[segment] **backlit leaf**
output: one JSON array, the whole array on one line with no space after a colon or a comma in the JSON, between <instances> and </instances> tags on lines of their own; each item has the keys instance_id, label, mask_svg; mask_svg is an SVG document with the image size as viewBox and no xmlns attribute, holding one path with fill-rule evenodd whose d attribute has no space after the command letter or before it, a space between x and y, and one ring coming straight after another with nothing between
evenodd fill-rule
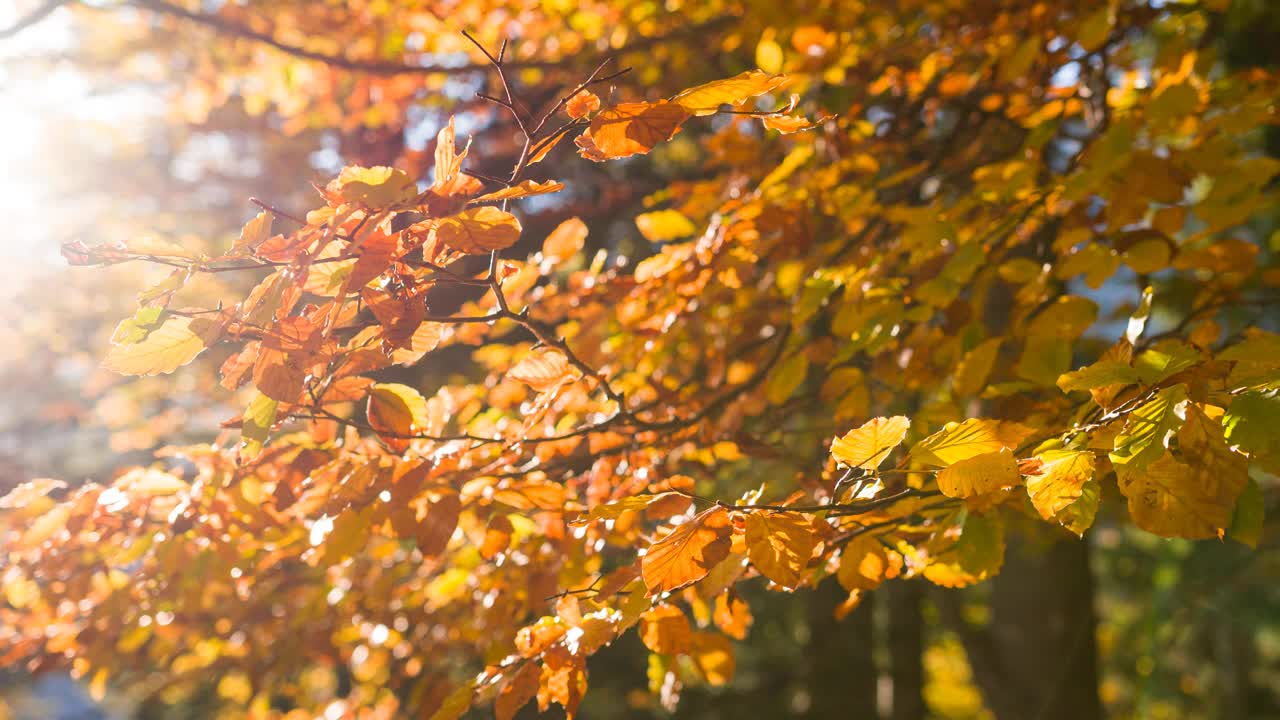
<instances>
[{"instance_id":1,"label":"backlit leaf","mask_svg":"<svg viewBox=\"0 0 1280 720\"><path fill-rule=\"evenodd\" d=\"M722 507L712 507L673 529L670 533L650 545L642 559L642 577L650 594L672 591L699 581L728 556L731 546L730 537L732 530L728 512Z\"/></svg>"},{"instance_id":2,"label":"backlit leaf","mask_svg":"<svg viewBox=\"0 0 1280 720\"><path fill-rule=\"evenodd\" d=\"M594 160L615 159L650 152L655 146L672 138L690 114L679 105L663 101L653 103L626 103L601 111L591 121L588 136L594 148L600 153L600 157L590 157Z\"/></svg>"},{"instance_id":3,"label":"backlit leaf","mask_svg":"<svg viewBox=\"0 0 1280 720\"><path fill-rule=\"evenodd\" d=\"M757 70L743 72L737 76L707 83L684 91L676 95L672 100L690 114L696 116L715 114L722 105L736 105L744 101L776 90L786 85L787 77L779 75L773 75Z\"/></svg>"},{"instance_id":4,"label":"backlit leaf","mask_svg":"<svg viewBox=\"0 0 1280 720\"><path fill-rule=\"evenodd\" d=\"M937 476L938 487L944 495L951 497L966 498L993 492L1002 488L1016 485L1021 481L1016 461L1009 449L994 451L956 461L941 471Z\"/></svg>"},{"instance_id":5,"label":"backlit leaf","mask_svg":"<svg viewBox=\"0 0 1280 720\"><path fill-rule=\"evenodd\" d=\"M960 423L948 423L943 429L919 442L911 450L912 458L941 467L973 457L1006 449L1013 450L1034 433L1033 429L1014 422L973 418Z\"/></svg>"},{"instance_id":6,"label":"backlit leaf","mask_svg":"<svg viewBox=\"0 0 1280 720\"><path fill-rule=\"evenodd\" d=\"M219 339L222 333L222 325L215 320L207 318L157 315L158 324L149 325L141 336L132 330L126 337L127 341L111 348L103 362L105 368L125 375L152 375L169 373L190 362ZM121 336L125 323L116 332L117 337Z\"/></svg>"},{"instance_id":7,"label":"backlit leaf","mask_svg":"<svg viewBox=\"0 0 1280 720\"><path fill-rule=\"evenodd\" d=\"M747 552L751 563L765 576L781 587L793 590L799 586L802 575L818 542L818 536L809 517L796 512L746 511L745 515Z\"/></svg>"},{"instance_id":8,"label":"backlit leaf","mask_svg":"<svg viewBox=\"0 0 1280 720\"><path fill-rule=\"evenodd\" d=\"M639 635L645 646L655 653L670 655L682 654L689 650L692 638L692 629L686 615L676 606L664 603L641 615L638 630Z\"/></svg>"},{"instance_id":9,"label":"backlit leaf","mask_svg":"<svg viewBox=\"0 0 1280 720\"><path fill-rule=\"evenodd\" d=\"M886 418L882 417L873 419L859 427L834 440L831 447L831 454L839 462L851 468L862 468L868 470L876 470L894 449L903 441L910 426L910 420L902 415Z\"/></svg>"},{"instance_id":10,"label":"backlit leaf","mask_svg":"<svg viewBox=\"0 0 1280 720\"><path fill-rule=\"evenodd\" d=\"M465 210L458 214L436 221L435 228L439 240L449 247L460 252L475 254L504 249L514 244L519 238L522 229L519 220L514 216L493 206L482 206Z\"/></svg>"}]
</instances>

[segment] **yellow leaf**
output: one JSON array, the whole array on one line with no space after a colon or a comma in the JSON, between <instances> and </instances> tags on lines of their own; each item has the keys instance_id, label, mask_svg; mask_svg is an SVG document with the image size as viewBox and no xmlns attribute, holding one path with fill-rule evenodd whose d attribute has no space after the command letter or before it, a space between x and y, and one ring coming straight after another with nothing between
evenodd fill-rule
<instances>
[{"instance_id":1,"label":"yellow leaf","mask_svg":"<svg viewBox=\"0 0 1280 720\"><path fill-rule=\"evenodd\" d=\"M707 683L713 686L722 686L728 684L737 669L733 645L727 637L713 632L695 632L692 637L692 647L689 654L699 672Z\"/></svg>"},{"instance_id":2,"label":"yellow leaf","mask_svg":"<svg viewBox=\"0 0 1280 720\"><path fill-rule=\"evenodd\" d=\"M784 60L784 54L781 46L776 40L766 37L757 44L755 59L757 66L768 72L777 72L781 70Z\"/></svg>"},{"instance_id":3,"label":"yellow leaf","mask_svg":"<svg viewBox=\"0 0 1280 720\"><path fill-rule=\"evenodd\" d=\"M832 118L828 115L824 115L812 120L803 116L780 114L769 114L761 117L762 123L767 129L775 130L783 134L790 134L815 128Z\"/></svg>"},{"instance_id":4,"label":"yellow leaf","mask_svg":"<svg viewBox=\"0 0 1280 720\"><path fill-rule=\"evenodd\" d=\"M1019 444L1034 433L1033 429L1014 422L975 418L971 418L961 423L948 423L943 429L919 442L911 450L912 458L941 467L973 457L1006 449L1015 450Z\"/></svg>"},{"instance_id":5,"label":"yellow leaf","mask_svg":"<svg viewBox=\"0 0 1280 720\"><path fill-rule=\"evenodd\" d=\"M722 105L736 105L748 99L768 93L785 86L788 80L785 76L773 75L757 70L751 70L733 77L711 82L688 89L676 95L672 100L694 116L714 115Z\"/></svg>"},{"instance_id":6,"label":"yellow leaf","mask_svg":"<svg viewBox=\"0 0 1280 720\"><path fill-rule=\"evenodd\" d=\"M901 555L886 548L877 537L867 532L863 532L848 542L841 551L840 564L837 573L837 581L848 591L873 590L885 581L898 576L902 568L902 559Z\"/></svg>"},{"instance_id":7,"label":"yellow leaf","mask_svg":"<svg viewBox=\"0 0 1280 720\"><path fill-rule=\"evenodd\" d=\"M946 587L961 587L985 580L999 572L1003 564L1005 549L1004 525L998 514L980 515L968 512L960 529L959 537L937 555L929 558L929 562L924 571L925 577L936 584ZM942 538L946 543L951 538Z\"/></svg>"},{"instance_id":8,"label":"yellow leaf","mask_svg":"<svg viewBox=\"0 0 1280 720\"><path fill-rule=\"evenodd\" d=\"M1165 452L1167 436L1180 422L1175 409L1186 399L1186 385L1175 385L1161 391L1152 399L1129 413L1123 431L1116 436L1110 458L1118 470L1122 465L1134 470L1142 468Z\"/></svg>"},{"instance_id":9,"label":"yellow leaf","mask_svg":"<svg viewBox=\"0 0 1280 720\"><path fill-rule=\"evenodd\" d=\"M839 462L851 468L861 467L866 470L875 471L894 449L903 441L910 426L910 420L903 416L874 418L861 426L834 440L831 447L831 454Z\"/></svg>"},{"instance_id":10,"label":"yellow leaf","mask_svg":"<svg viewBox=\"0 0 1280 720\"><path fill-rule=\"evenodd\" d=\"M708 509L672 530L669 534L650 545L642 559L641 567L643 580L650 594L673 591L696 582L704 577L730 554L732 528L728 512L719 506Z\"/></svg>"},{"instance_id":11,"label":"yellow leaf","mask_svg":"<svg viewBox=\"0 0 1280 720\"><path fill-rule=\"evenodd\" d=\"M1128 500L1128 509L1135 524L1144 530L1165 537L1179 537L1192 539L1215 538L1231 524L1235 500L1246 483L1247 475L1221 475L1218 468L1209 464L1188 465L1167 453L1143 469L1130 469L1124 466L1117 467L1118 487Z\"/></svg>"},{"instance_id":12,"label":"yellow leaf","mask_svg":"<svg viewBox=\"0 0 1280 720\"><path fill-rule=\"evenodd\" d=\"M242 229L239 239L233 243L232 254L244 254L266 241L270 236L273 216L264 210L247 223Z\"/></svg>"},{"instance_id":13,"label":"yellow leaf","mask_svg":"<svg viewBox=\"0 0 1280 720\"><path fill-rule=\"evenodd\" d=\"M644 237L651 242L665 242L693 235L697 230L693 223L679 211L668 209L638 215L635 220L636 226Z\"/></svg>"},{"instance_id":14,"label":"yellow leaf","mask_svg":"<svg viewBox=\"0 0 1280 720\"><path fill-rule=\"evenodd\" d=\"M766 389L766 396L769 402L774 405L781 405L788 399L803 382L807 374L809 365L807 356L801 351L793 354L781 363L775 370L768 382Z\"/></svg>"},{"instance_id":15,"label":"yellow leaf","mask_svg":"<svg viewBox=\"0 0 1280 720\"><path fill-rule=\"evenodd\" d=\"M1222 427L1193 404L1187 404L1185 424L1177 431L1180 460L1167 451L1143 470L1131 464L1116 466L1119 489L1128 499L1129 511L1136 525L1157 535L1192 539L1219 537L1230 525L1237 500L1248 483L1248 460L1229 447L1223 436Z\"/></svg>"},{"instance_id":16,"label":"yellow leaf","mask_svg":"<svg viewBox=\"0 0 1280 720\"><path fill-rule=\"evenodd\" d=\"M435 229L439 240L452 249L466 253L483 253L508 248L518 240L522 229L519 221L516 217L493 206L484 206L465 210L455 215L435 221Z\"/></svg>"},{"instance_id":17,"label":"yellow leaf","mask_svg":"<svg viewBox=\"0 0 1280 720\"><path fill-rule=\"evenodd\" d=\"M653 103L624 103L599 113L592 119L588 133L591 142L602 156L590 158L596 160L613 159L648 153L658 144L671 139L678 131L689 115L680 105L663 101Z\"/></svg>"},{"instance_id":18,"label":"yellow leaf","mask_svg":"<svg viewBox=\"0 0 1280 720\"><path fill-rule=\"evenodd\" d=\"M639 621L638 632L643 644L653 652L666 655L674 655L686 653L691 646L692 628L684 612L674 605L664 603L642 614Z\"/></svg>"},{"instance_id":19,"label":"yellow leaf","mask_svg":"<svg viewBox=\"0 0 1280 720\"><path fill-rule=\"evenodd\" d=\"M996 491L1002 488L1018 485L1020 478L1016 461L1009 449L997 450L957 461L940 472L937 477L938 487L944 495L957 498L966 498Z\"/></svg>"},{"instance_id":20,"label":"yellow leaf","mask_svg":"<svg viewBox=\"0 0 1280 720\"><path fill-rule=\"evenodd\" d=\"M1085 486L1093 479L1095 471L1095 460L1093 452L1081 451L1049 451L1037 456L1042 463L1039 474L1026 476L1026 486L1032 503L1044 520L1062 519L1059 515L1081 500L1085 492Z\"/></svg>"},{"instance_id":21,"label":"yellow leaf","mask_svg":"<svg viewBox=\"0 0 1280 720\"><path fill-rule=\"evenodd\" d=\"M808 516L795 512L749 511L745 514L745 534L748 556L752 564L766 577L781 587L793 590L799 586L803 571L808 563L819 539Z\"/></svg>"},{"instance_id":22,"label":"yellow leaf","mask_svg":"<svg viewBox=\"0 0 1280 720\"><path fill-rule=\"evenodd\" d=\"M984 389L1002 343L1002 338L992 338L981 343L966 354L957 365L953 378L953 393L957 398L970 397L978 394Z\"/></svg>"},{"instance_id":23,"label":"yellow leaf","mask_svg":"<svg viewBox=\"0 0 1280 720\"><path fill-rule=\"evenodd\" d=\"M241 441L239 451L239 456L246 460L255 458L261 451L276 417L278 402L262 393L257 393L243 414L241 428Z\"/></svg>"},{"instance_id":24,"label":"yellow leaf","mask_svg":"<svg viewBox=\"0 0 1280 720\"><path fill-rule=\"evenodd\" d=\"M475 690L475 681L468 681L454 690L444 701L442 705L430 716L430 720L458 720L471 706L474 700Z\"/></svg>"},{"instance_id":25,"label":"yellow leaf","mask_svg":"<svg viewBox=\"0 0 1280 720\"><path fill-rule=\"evenodd\" d=\"M326 191L346 202L362 204L369 207L382 208L411 202L418 195L416 186L412 178L404 171L384 166L370 167L348 166L343 169L337 178L331 181L326 187Z\"/></svg>"},{"instance_id":26,"label":"yellow leaf","mask_svg":"<svg viewBox=\"0 0 1280 720\"><path fill-rule=\"evenodd\" d=\"M128 375L152 375L169 373L188 363L220 338L223 326L218 322L205 318L191 318L162 314L159 323L148 327L140 339L112 347L103 363L104 367L115 372ZM129 320L125 320L116 331L117 338Z\"/></svg>"}]
</instances>

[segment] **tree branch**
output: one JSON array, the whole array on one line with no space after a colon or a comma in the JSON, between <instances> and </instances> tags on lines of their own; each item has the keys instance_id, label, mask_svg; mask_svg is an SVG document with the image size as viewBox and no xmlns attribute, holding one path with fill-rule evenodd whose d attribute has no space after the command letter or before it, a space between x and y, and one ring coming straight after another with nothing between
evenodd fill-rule
<instances>
[{"instance_id":1,"label":"tree branch","mask_svg":"<svg viewBox=\"0 0 1280 720\"><path fill-rule=\"evenodd\" d=\"M0 30L0 40L7 39L15 36L30 27L40 22L61 6L67 4L72 0L50 0L36 8L26 15L19 18L13 25Z\"/></svg>"}]
</instances>

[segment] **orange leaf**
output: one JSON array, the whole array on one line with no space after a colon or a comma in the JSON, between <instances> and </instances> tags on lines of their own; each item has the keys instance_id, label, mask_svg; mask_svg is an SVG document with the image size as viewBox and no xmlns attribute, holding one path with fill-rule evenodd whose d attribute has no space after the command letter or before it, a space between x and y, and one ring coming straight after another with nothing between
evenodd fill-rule
<instances>
[{"instance_id":1,"label":"orange leaf","mask_svg":"<svg viewBox=\"0 0 1280 720\"><path fill-rule=\"evenodd\" d=\"M553 230L544 241L542 251L544 257L553 261L558 262L566 260L578 253L582 248L588 233L587 225L580 219L575 217L564 221Z\"/></svg>"},{"instance_id":2,"label":"orange leaf","mask_svg":"<svg viewBox=\"0 0 1280 720\"><path fill-rule=\"evenodd\" d=\"M675 655L684 653L690 648L692 629L684 612L674 605L662 604L642 614L640 619L638 633L645 646L655 653L666 655Z\"/></svg>"},{"instance_id":3,"label":"orange leaf","mask_svg":"<svg viewBox=\"0 0 1280 720\"><path fill-rule=\"evenodd\" d=\"M558 349L547 347L541 347L535 349L508 372L508 376L527 385L540 392L553 389L562 384L576 379L577 371L571 367L566 355Z\"/></svg>"},{"instance_id":4,"label":"orange leaf","mask_svg":"<svg viewBox=\"0 0 1280 720\"><path fill-rule=\"evenodd\" d=\"M642 560L642 577L650 594L673 591L699 581L728 556L731 546L732 525L727 510L717 506L708 509L687 522L678 526L666 536L650 545Z\"/></svg>"},{"instance_id":5,"label":"orange leaf","mask_svg":"<svg viewBox=\"0 0 1280 720\"><path fill-rule=\"evenodd\" d=\"M470 202L475 203L489 202L507 199L516 199L558 192L565 187L563 183L551 180L540 182L532 180L526 180L514 185L475 198Z\"/></svg>"},{"instance_id":6,"label":"orange leaf","mask_svg":"<svg viewBox=\"0 0 1280 720\"><path fill-rule=\"evenodd\" d=\"M535 697L538 691L540 671L539 667L533 662L525 662L516 673L509 678L499 693L494 703L495 716L497 720L511 720L517 712Z\"/></svg>"},{"instance_id":7,"label":"orange leaf","mask_svg":"<svg viewBox=\"0 0 1280 720\"><path fill-rule=\"evenodd\" d=\"M594 148L599 151L600 157L586 156L593 160L613 159L648 153L658 144L673 138L689 115L680 105L663 101L653 103L625 103L601 112L593 118L588 133Z\"/></svg>"},{"instance_id":8,"label":"orange leaf","mask_svg":"<svg viewBox=\"0 0 1280 720\"><path fill-rule=\"evenodd\" d=\"M590 91L583 89L576 94L565 104L565 109L570 118L575 119L580 119L600 109L601 105L600 98Z\"/></svg>"}]
</instances>

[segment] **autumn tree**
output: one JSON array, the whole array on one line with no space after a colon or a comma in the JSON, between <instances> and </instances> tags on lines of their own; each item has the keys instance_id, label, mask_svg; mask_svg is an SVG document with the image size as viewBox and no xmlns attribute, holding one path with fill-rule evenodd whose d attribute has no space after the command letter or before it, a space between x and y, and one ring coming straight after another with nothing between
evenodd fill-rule
<instances>
[{"instance_id":1,"label":"autumn tree","mask_svg":"<svg viewBox=\"0 0 1280 720\"><path fill-rule=\"evenodd\" d=\"M669 708L687 685L732 683L738 642L752 643L746 587L800 595L835 632L873 594L892 593L900 677L919 673L919 609L927 597L965 643L975 677L998 718L1099 716L1087 533L1100 518L1166 538L1258 544L1277 469L1280 365L1272 207L1277 161L1263 152L1258 129L1276 122L1274 71L1223 64L1215 48L1229 12L1223 2L694 3L680 10L630 3L338 3L192 4L139 0L122 9L75 8L112 21L88 34L164 35L151 52L184 81L173 104L197 123L234 101L287 134L333 131L347 164L307 195L245 199L255 212L235 237L187 244L156 238L63 246L75 267L144 263L165 268L101 351L105 369L128 376L164 376L186 365L221 384L202 403L235 405L215 442L163 446L155 461L82 486L35 478L0 498L5 563L0 658L32 668L66 667L86 679L180 699L215 686L216 702L250 717L306 717L329 708L448 719L489 704L504 719L530 704L574 714L588 691L592 656L632 632L648 651L646 685ZM954 589L990 581L995 623L976 627ZM893 704L902 720L922 713L917 688ZM413 146L423 112L438 118L434 142Z\"/></svg>"}]
</instances>

